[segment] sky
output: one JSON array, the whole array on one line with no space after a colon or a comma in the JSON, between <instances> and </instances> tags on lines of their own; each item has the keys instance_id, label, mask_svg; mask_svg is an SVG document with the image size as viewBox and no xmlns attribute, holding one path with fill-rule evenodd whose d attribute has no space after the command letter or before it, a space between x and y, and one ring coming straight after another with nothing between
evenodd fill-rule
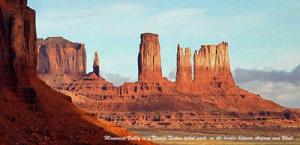
<instances>
[{"instance_id":1,"label":"sky","mask_svg":"<svg viewBox=\"0 0 300 145\"><path fill-rule=\"evenodd\" d=\"M259 70L251 69L253 70L239 68L234 70L235 76L235 80L241 87L261 95L266 99L272 100L286 107L300 108L300 100L299 102L300 96L300 64L291 71L287 72L288 71L268 70Z\"/></svg>"},{"instance_id":2,"label":"sky","mask_svg":"<svg viewBox=\"0 0 300 145\"><path fill-rule=\"evenodd\" d=\"M224 1L216 0L144 0L117 1L113 0L66 0L29 0L29 6L35 9L37 13L37 33L38 37L45 38L51 36L62 36L68 40L85 44L87 51L87 57L88 71L92 70L93 57L95 51L98 51L100 56L101 70L107 77L122 78L127 80L135 80L137 77L137 59L141 33L147 32L158 33L160 40L163 75L167 77L176 69L176 47L178 43L183 47L189 47L193 50L199 49L202 44L216 44L222 41L227 41L229 44L230 61L232 70L240 68L251 70L259 70L263 71L278 70L290 72L300 64L299 49L300 51L300 1L296 0L228 0Z\"/></svg>"}]
</instances>

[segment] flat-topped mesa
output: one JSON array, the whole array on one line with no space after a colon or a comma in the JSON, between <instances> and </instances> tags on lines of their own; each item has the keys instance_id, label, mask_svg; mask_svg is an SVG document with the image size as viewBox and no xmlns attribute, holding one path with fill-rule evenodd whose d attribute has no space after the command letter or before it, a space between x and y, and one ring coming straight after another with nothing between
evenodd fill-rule
<instances>
[{"instance_id":1,"label":"flat-topped mesa","mask_svg":"<svg viewBox=\"0 0 300 145\"><path fill-rule=\"evenodd\" d=\"M99 59L98 52L95 52L95 54L93 66L93 71L99 78L100 74L100 66L99 68L100 64Z\"/></svg>"},{"instance_id":2,"label":"flat-topped mesa","mask_svg":"<svg viewBox=\"0 0 300 145\"><path fill-rule=\"evenodd\" d=\"M189 48L181 48L179 44L178 43L177 50L177 65L176 82L178 84L187 83L191 83L192 81L192 73L191 56L191 49Z\"/></svg>"},{"instance_id":3,"label":"flat-topped mesa","mask_svg":"<svg viewBox=\"0 0 300 145\"><path fill-rule=\"evenodd\" d=\"M38 43L38 48L39 52L38 57L38 73L44 74L57 73L62 73L76 76L80 76L86 73L86 50L84 44L72 42L63 38L64 37L48 37L48 38L44 40L39 38Z\"/></svg>"},{"instance_id":4,"label":"flat-topped mesa","mask_svg":"<svg viewBox=\"0 0 300 145\"><path fill-rule=\"evenodd\" d=\"M26 6L27 2L26 0L14 0L10 1L1 0L0 3L0 54L0 77L1 75L0 85L11 86L16 86L20 89L28 88L30 87L29 78L36 75L36 64L37 66L36 57L37 50L36 47L36 39L35 16L35 11Z\"/></svg>"},{"instance_id":5,"label":"flat-topped mesa","mask_svg":"<svg viewBox=\"0 0 300 145\"><path fill-rule=\"evenodd\" d=\"M141 40L139 53L138 58L138 78L139 82L157 82L162 79L161 59L160 56L160 48L159 39L157 34L148 33L144 33L142 34L141 35Z\"/></svg>"},{"instance_id":6,"label":"flat-topped mesa","mask_svg":"<svg viewBox=\"0 0 300 145\"><path fill-rule=\"evenodd\" d=\"M221 85L222 84L231 85L235 85L230 68L229 58L228 53L228 43L226 42L221 42L220 44L216 45L202 45L200 50L199 51L195 51L194 56L194 82L197 83L208 83Z\"/></svg>"}]
</instances>

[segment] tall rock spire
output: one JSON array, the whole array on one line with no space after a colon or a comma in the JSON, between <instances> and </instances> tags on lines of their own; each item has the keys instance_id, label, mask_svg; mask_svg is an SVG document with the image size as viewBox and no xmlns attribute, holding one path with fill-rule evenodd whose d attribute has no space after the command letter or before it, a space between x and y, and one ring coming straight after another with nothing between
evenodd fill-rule
<instances>
[{"instance_id":1,"label":"tall rock spire","mask_svg":"<svg viewBox=\"0 0 300 145\"><path fill-rule=\"evenodd\" d=\"M99 68L100 64L99 59L98 52L95 52L95 54L93 66L93 72L98 76L100 76L100 66Z\"/></svg>"},{"instance_id":2,"label":"tall rock spire","mask_svg":"<svg viewBox=\"0 0 300 145\"><path fill-rule=\"evenodd\" d=\"M177 65L176 82L179 83L188 83L192 81L192 74L191 57L191 49L189 48L181 48L179 44L178 43L177 50Z\"/></svg>"},{"instance_id":3,"label":"tall rock spire","mask_svg":"<svg viewBox=\"0 0 300 145\"><path fill-rule=\"evenodd\" d=\"M220 44L216 45L202 45L200 50L199 51L195 51L194 56L194 82L197 83L216 83L220 84L234 85L235 84L231 73L229 61L228 50L228 43L226 42L221 42Z\"/></svg>"},{"instance_id":4,"label":"tall rock spire","mask_svg":"<svg viewBox=\"0 0 300 145\"><path fill-rule=\"evenodd\" d=\"M162 79L161 59L160 56L160 46L158 36L157 34L148 33L144 33L142 34L141 35L141 40L139 53L138 58L138 77L139 81L146 81L144 82L153 81L157 81L161 79Z\"/></svg>"}]
</instances>

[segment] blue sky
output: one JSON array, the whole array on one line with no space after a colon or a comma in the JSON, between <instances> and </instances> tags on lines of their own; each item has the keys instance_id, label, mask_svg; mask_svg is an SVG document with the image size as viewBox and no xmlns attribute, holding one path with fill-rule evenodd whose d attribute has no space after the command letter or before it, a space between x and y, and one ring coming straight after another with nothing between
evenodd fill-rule
<instances>
[{"instance_id":1,"label":"blue sky","mask_svg":"<svg viewBox=\"0 0 300 145\"><path fill-rule=\"evenodd\" d=\"M94 50L100 53L101 71L105 73L117 73L132 79L137 78L137 58L141 32L151 32L159 34L161 47L163 73L166 77L176 66L176 46L178 43L185 47L190 47L194 50L199 48L201 44L215 44L221 41L225 41L229 42L230 52L230 58L232 69L238 68L255 69L279 69L289 71L300 63L300 58L299 54L300 46L300 1L296 0L228 0L224 1L218 0L168 0L119 1L109 0L105 1L99 0L29 0L29 5L37 11L37 31L38 37L58 36L62 36L72 41L84 43L86 45L88 61L88 70L91 71Z\"/></svg>"}]
</instances>

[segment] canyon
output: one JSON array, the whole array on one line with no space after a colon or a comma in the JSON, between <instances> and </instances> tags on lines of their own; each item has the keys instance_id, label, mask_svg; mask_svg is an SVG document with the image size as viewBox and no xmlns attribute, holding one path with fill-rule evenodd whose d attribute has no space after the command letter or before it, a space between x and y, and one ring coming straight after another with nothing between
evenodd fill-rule
<instances>
[{"instance_id":1,"label":"canyon","mask_svg":"<svg viewBox=\"0 0 300 145\"><path fill-rule=\"evenodd\" d=\"M75 107L70 97L55 91L37 77L37 72L47 73L51 74L56 71L60 73L66 73L69 75L80 75L85 72L85 51L82 45L67 43L62 47L66 50L61 50L54 42L50 42L52 38L46 40L45 44L41 43L40 48L44 48L44 45L56 45L41 51L37 47L35 11L27 6L27 0L0 0L0 97L0 144L71 144L144 144L154 144L146 141L108 141L103 138L106 135L117 137L124 136L135 135L106 121L96 118L91 114ZM44 57L37 57L39 52ZM39 68L37 71L38 58L39 58ZM53 57L47 57L51 53Z\"/></svg>"},{"instance_id":2,"label":"canyon","mask_svg":"<svg viewBox=\"0 0 300 145\"><path fill-rule=\"evenodd\" d=\"M236 85L231 72L230 63L228 54L229 46L227 42L222 42L216 45L202 45L199 50L195 51L192 59L191 48L182 48L178 43L177 48L177 66L176 81L173 82L162 76L159 35L151 33L142 33L140 39L140 47L137 60L138 68L138 81L134 82L127 82L120 86L115 86L100 75L98 75L99 61L98 52L95 56L93 71L80 77L75 78L68 75L64 74L59 77L47 74L39 74L39 77L54 89L71 97L76 106L88 111L98 118L106 120L125 128L132 129L136 128L143 129L177 129L177 130L229 128L300 128L299 111L283 107L271 101L263 99L260 95L249 92Z\"/></svg>"}]
</instances>

